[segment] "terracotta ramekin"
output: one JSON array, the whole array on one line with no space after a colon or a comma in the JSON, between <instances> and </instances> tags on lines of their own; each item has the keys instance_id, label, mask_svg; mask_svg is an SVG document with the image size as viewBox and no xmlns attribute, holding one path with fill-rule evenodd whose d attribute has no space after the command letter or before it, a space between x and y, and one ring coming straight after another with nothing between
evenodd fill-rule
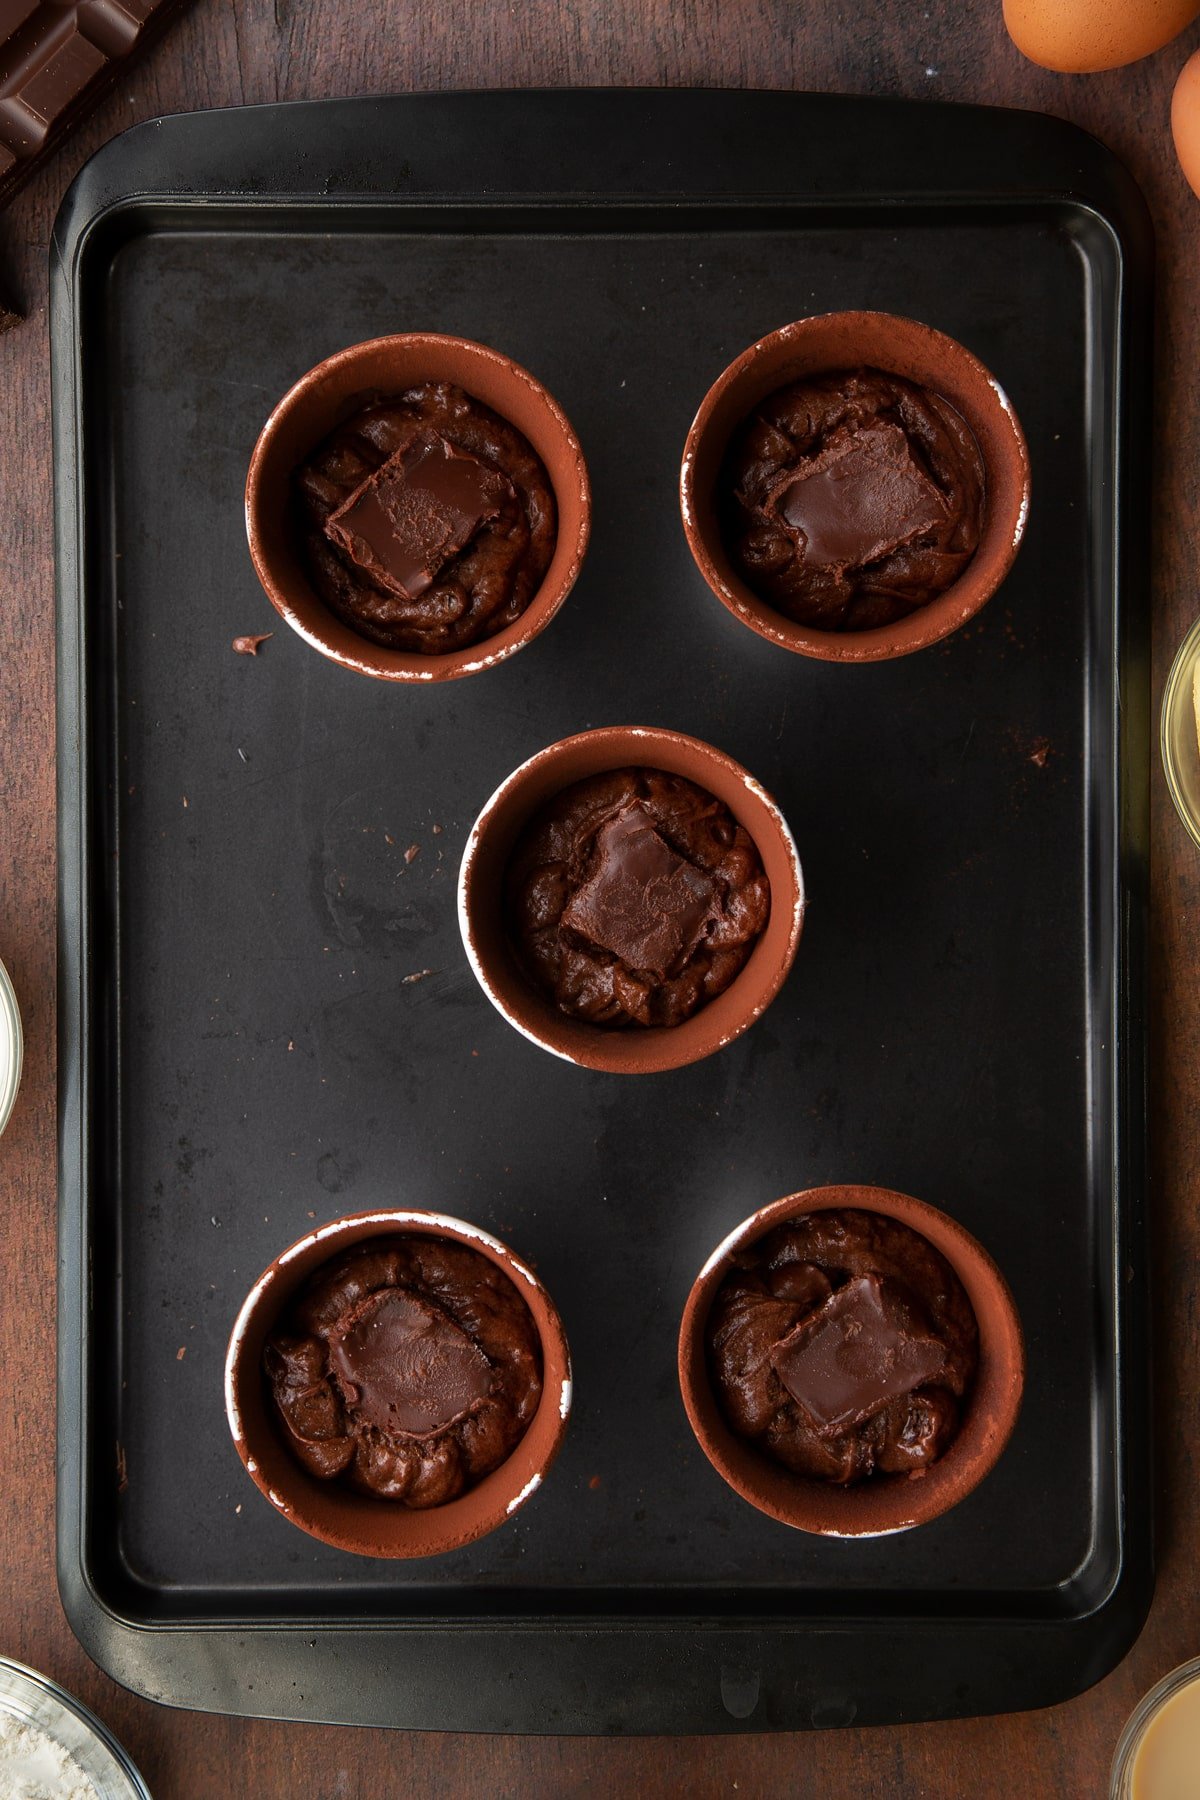
<instances>
[{"instance_id":1,"label":"terracotta ramekin","mask_svg":"<svg viewBox=\"0 0 1200 1800\"><path fill-rule=\"evenodd\" d=\"M678 1349L679 1378L685 1408L696 1437L714 1468L743 1499L778 1521L809 1533L838 1537L886 1536L929 1522L964 1500L995 1466L1011 1435L1020 1409L1024 1382L1023 1338L1015 1304L1003 1275L983 1247L951 1217L920 1200L880 1187L849 1185L817 1188L780 1199L745 1220L713 1252L694 1283L683 1314ZM874 1476L847 1488L804 1478L789 1471L728 1428L710 1383L705 1340L710 1309L736 1253L790 1219L814 1212L844 1208L875 1212L896 1219L926 1238L956 1271L974 1311L979 1331L979 1367L958 1434L944 1455L921 1475Z\"/></svg>"},{"instance_id":2,"label":"terracotta ramekin","mask_svg":"<svg viewBox=\"0 0 1200 1800\"><path fill-rule=\"evenodd\" d=\"M225 1365L225 1405L234 1444L251 1479L279 1513L308 1534L342 1550L377 1558L411 1559L447 1552L473 1542L505 1522L540 1486L562 1443L572 1398L571 1363L562 1323L549 1295L527 1265L499 1240L472 1224L430 1211L390 1210L350 1215L317 1228L284 1251L256 1281L239 1313L230 1336ZM320 1266L362 1241L413 1234L450 1239L478 1252L505 1272L529 1307L542 1341L543 1387L538 1411L509 1458L471 1490L439 1507L415 1510L310 1476L292 1457L273 1418L263 1367L264 1343L294 1294Z\"/></svg>"},{"instance_id":3,"label":"terracotta ramekin","mask_svg":"<svg viewBox=\"0 0 1200 1800\"><path fill-rule=\"evenodd\" d=\"M487 670L530 643L558 612L579 575L590 533L591 497L584 456L569 421L550 393L525 369L497 351L463 338L429 333L408 333L361 342L330 356L298 380L271 412L251 457L245 496L246 527L251 557L263 587L279 615L315 649L355 672L401 682L448 680ZM387 648L361 636L335 616L312 589L295 536L292 478L297 467L331 431L376 398L397 394L416 383L439 380L456 384L516 427L537 451L551 479L559 516L555 553L542 585L520 618L499 633L462 649L438 655Z\"/></svg>"},{"instance_id":4,"label":"terracotta ramekin","mask_svg":"<svg viewBox=\"0 0 1200 1800\"><path fill-rule=\"evenodd\" d=\"M774 644L803 655L837 662L864 662L898 657L931 645L955 631L980 610L1004 580L1014 560L1025 529L1030 493L1030 465L1024 435L1007 395L982 363L956 340L922 323L886 313L854 311L818 315L788 324L750 346L725 369L704 398L685 442L679 495L684 528L695 561L714 595L743 623ZM791 620L757 595L736 571L724 547L717 511L721 470L733 433L767 395L797 379L864 366L896 374L939 393L955 407L973 430L985 464L985 515L982 537L973 559L955 583L927 605L889 626L857 632L826 632Z\"/></svg>"},{"instance_id":5,"label":"terracotta ramekin","mask_svg":"<svg viewBox=\"0 0 1200 1800\"><path fill-rule=\"evenodd\" d=\"M520 1033L542 1048L583 1067L611 1073L642 1074L670 1070L701 1060L734 1040L753 1024L777 995L791 967L801 935L805 905L803 874L792 835L777 805L745 769L714 746L671 730L637 727L611 727L584 732L547 747L513 772L487 801L469 835L460 871L458 898L460 928L468 959L488 999ZM743 969L725 992L675 1027L608 1029L567 1017L527 979L516 960L505 929L504 886L507 867L519 835L532 816L562 790L587 777L627 766L649 767L684 776L721 799L754 839L771 887L769 920Z\"/></svg>"}]
</instances>

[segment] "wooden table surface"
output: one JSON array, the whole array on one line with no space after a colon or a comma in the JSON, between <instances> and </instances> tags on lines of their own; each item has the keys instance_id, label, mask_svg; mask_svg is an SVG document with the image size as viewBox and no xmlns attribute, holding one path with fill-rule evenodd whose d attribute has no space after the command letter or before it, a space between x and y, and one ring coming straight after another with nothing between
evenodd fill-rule
<instances>
[{"instance_id":1,"label":"wooden table surface","mask_svg":"<svg viewBox=\"0 0 1200 1800\"><path fill-rule=\"evenodd\" d=\"M74 1640L60 1607L54 1577L55 1017L54 682L46 246L57 204L84 157L127 124L162 112L288 99L454 87L645 84L809 89L987 102L1056 112L1095 132L1128 163L1148 198L1159 242L1154 623L1156 705L1172 652L1200 605L1197 474L1200 469L1200 208L1174 163L1168 124L1172 82L1200 27L1134 68L1094 77L1059 77L1025 63L1006 37L996 0L383 0L198 0L0 219L0 259L29 317L0 341L0 949L19 994L28 1038L25 1076L12 1123L0 1143L0 1445L0 1650L50 1673L90 1703L128 1746L158 1800L254 1794L266 1800L356 1800L356 1796L646 1795L879 1795L937 1800L1094 1800L1106 1792L1106 1772L1123 1720L1140 1694L1175 1664L1200 1652L1200 1502L1196 1448L1200 1323L1196 1302L1200 1008L1200 860L1175 817L1154 755L1152 1056L1160 1517L1158 1594L1140 1642L1110 1678L1073 1703L1040 1713L906 1728L677 1740L471 1738L233 1720L166 1710L126 1694L95 1669Z\"/></svg>"}]
</instances>

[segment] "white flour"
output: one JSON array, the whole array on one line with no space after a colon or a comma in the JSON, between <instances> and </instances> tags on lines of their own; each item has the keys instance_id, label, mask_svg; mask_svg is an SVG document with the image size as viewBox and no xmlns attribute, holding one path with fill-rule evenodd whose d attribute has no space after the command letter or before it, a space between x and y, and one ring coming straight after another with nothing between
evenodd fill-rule
<instances>
[{"instance_id":1,"label":"white flour","mask_svg":"<svg viewBox=\"0 0 1200 1800\"><path fill-rule=\"evenodd\" d=\"M0 1715L0 1800L98 1800L97 1790L76 1762L61 1745L43 1731L11 1717Z\"/></svg>"}]
</instances>

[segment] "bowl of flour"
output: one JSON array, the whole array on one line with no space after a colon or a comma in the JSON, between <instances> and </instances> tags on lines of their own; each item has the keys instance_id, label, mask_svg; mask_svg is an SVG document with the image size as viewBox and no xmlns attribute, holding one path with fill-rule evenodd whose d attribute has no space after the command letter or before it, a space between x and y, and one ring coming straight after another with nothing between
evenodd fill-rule
<instances>
[{"instance_id":1,"label":"bowl of flour","mask_svg":"<svg viewBox=\"0 0 1200 1800\"><path fill-rule=\"evenodd\" d=\"M149 1790L123 1749L90 1711L48 1678L8 1658L0 1657L0 1795L5 1800L150 1800Z\"/></svg>"}]
</instances>

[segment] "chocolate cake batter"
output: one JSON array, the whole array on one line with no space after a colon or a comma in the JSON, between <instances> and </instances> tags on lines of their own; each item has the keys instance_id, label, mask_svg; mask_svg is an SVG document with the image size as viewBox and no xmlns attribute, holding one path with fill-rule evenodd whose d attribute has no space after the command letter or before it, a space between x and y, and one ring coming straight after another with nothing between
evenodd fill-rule
<instances>
[{"instance_id":1,"label":"chocolate cake batter","mask_svg":"<svg viewBox=\"0 0 1200 1800\"><path fill-rule=\"evenodd\" d=\"M417 1509L440 1505L476 1483L508 1457L536 1413L541 1393L541 1343L530 1310L507 1275L470 1247L433 1237L403 1236L360 1245L318 1270L264 1350L264 1365L285 1439L300 1465L320 1479L341 1478L364 1492Z\"/></svg>"},{"instance_id":2,"label":"chocolate cake batter","mask_svg":"<svg viewBox=\"0 0 1200 1800\"><path fill-rule=\"evenodd\" d=\"M437 654L464 648L497 633L520 617L541 584L554 554L557 527L554 494L545 467L520 432L462 389L446 383L428 383L371 403L335 431L295 473L302 549L315 590L338 617L364 636L387 647Z\"/></svg>"},{"instance_id":3,"label":"chocolate cake batter","mask_svg":"<svg viewBox=\"0 0 1200 1800\"><path fill-rule=\"evenodd\" d=\"M723 472L722 526L732 562L755 592L786 616L817 629L851 631L888 625L927 604L959 578L979 545L984 511L985 471L975 436L958 412L938 394L894 375L867 368L796 381L768 396L734 436Z\"/></svg>"},{"instance_id":4,"label":"chocolate cake batter","mask_svg":"<svg viewBox=\"0 0 1200 1800\"><path fill-rule=\"evenodd\" d=\"M753 840L721 801L684 777L645 768L626 768L582 780L559 795L525 828L506 875L509 935L528 974L566 1014L605 1026L668 1026L680 1023L728 987L744 965L768 919L769 883Z\"/></svg>"},{"instance_id":5,"label":"chocolate cake batter","mask_svg":"<svg viewBox=\"0 0 1200 1800\"><path fill-rule=\"evenodd\" d=\"M877 1472L919 1474L942 1455L959 1429L961 1404L970 1390L978 1362L978 1333L973 1311L959 1280L943 1257L919 1233L880 1213L849 1209L813 1213L775 1229L738 1255L716 1298L706 1327L710 1373L715 1393L730 1427L798 1474L846 1485Z\"/></svg>"}]
</instances>

